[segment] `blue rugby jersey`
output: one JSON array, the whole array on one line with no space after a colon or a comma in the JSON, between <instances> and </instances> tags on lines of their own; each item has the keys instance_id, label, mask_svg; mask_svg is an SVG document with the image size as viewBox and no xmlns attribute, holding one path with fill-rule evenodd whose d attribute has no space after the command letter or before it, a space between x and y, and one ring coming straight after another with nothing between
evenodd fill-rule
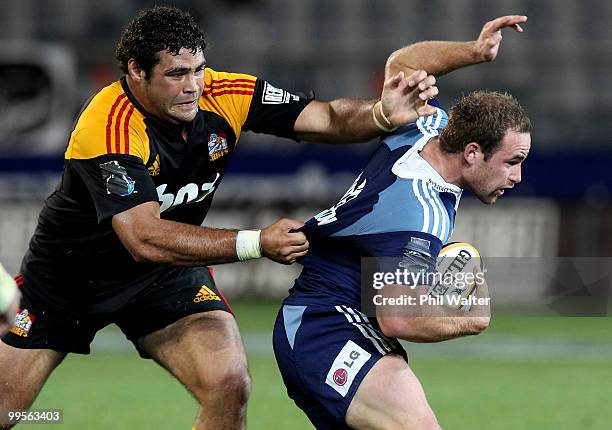
<instances>
[{"instance_id":1,"label":"blue rugby jersey","mask_svg":"<svg viewBox=\"0 0 612 430\"><path fill-rule=\"evenodd\" d=\"M383 138L365 168L342 198L335 205L311 218L301 229L308 237L310 244L309 253L299 261L304 267L284 304L301 305L328 304L342 304L359 309L361 301L360 285L361 257L399 257L416 255L427 262L428 267L433 269L441 247L447 242L452 234L456 212L462 191L459 187L446 182L419 153L431 138L437 135L448 122L447 113L435 102L437 109L436 114L429 117L421 117L414 123L400 128L393 133Z\"/></svg>"}]
</instances>

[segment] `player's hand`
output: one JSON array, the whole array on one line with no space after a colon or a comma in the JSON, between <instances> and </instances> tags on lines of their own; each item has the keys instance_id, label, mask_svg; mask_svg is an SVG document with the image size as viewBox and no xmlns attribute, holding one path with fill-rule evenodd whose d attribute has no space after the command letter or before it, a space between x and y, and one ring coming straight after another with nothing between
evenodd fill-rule
<instances>
[{"instance_id":1,"label":"player's hand","mask_svg":"<svg viewBox=\"0 0 612 430\"><path fill-rule=\"evenodd\" d=\"M21 294L19 290L17 290L15 296L6 311L2 314L0 314L0 337L4 335L13 325L16 314L18 310L21 298Z\"/></svg>"},{"instance_id":2,"label":"player's hand","mask_svg":"<svg viewBox=\"0 0 612 430\"><path fill-rule=\"evenodd\" d=\"M490 298L489 295L488 285L484 276L484 274L478 266L473 270L476 286L474 291L472 294L479 299L486 299ZM486 305L474 304L469 311L469 316L477 317L483 325L482 331L489 325L491 316L490 302Z\"/></svg>"},{"instance_id":3,"label":"player's hand","mask_svg":"<svg viewBox=\"0 0 612 430\"><path fill-rule=\"evenodd\" d=\"M438 94L438 89L435 85L436 81L434 76L428 74L422 70L418 70L408 76L402 71L386 80L384 84L381 96L382 109L393 126L398 126L414 122L421 116L427 116L432 115L436 112L435 108L427 104L427 101Z\"/></svg>"},{"instance_id":4,"label":"player's hand","mask_svg":"<svg viewBox=\"0 0 612 430\"><path fill-rule=\"evenodd\" d=\"M501 30L505 28L512 28L517 32L522 33L523 29L520 24L527 21L527 16L517 15L509 15L500 17L488 22L484 25L478 38L476 41L475 46L476 53L480 61L486 62L493 61L497 56L502 39L502 35Z\"/></svg>"},{"instance_id":5,"label":"player's hand","mask_svg":"<svg viewBox=\"0 0 612 430\"><path fill-rule=\"evenodd\" d=\"M301 221L286 219L282 219L262 230L260 238L263 255L281 264L293 264L297 258L304 256L308 250L309 244L304 233L300 232L291 232L301 227L305 224Z\"/></svg>"}]
</instances>

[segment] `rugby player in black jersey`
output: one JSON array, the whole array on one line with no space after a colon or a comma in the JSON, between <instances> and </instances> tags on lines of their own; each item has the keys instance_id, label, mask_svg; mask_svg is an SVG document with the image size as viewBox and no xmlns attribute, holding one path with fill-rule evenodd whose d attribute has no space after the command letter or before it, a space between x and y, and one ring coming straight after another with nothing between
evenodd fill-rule
<instances>
[{"instance_id":1,"label":"rugby player in black jersey","mask_svg":"<svg viewBox=\"0 0 612 430\"><path fill-rule=\"evenodd\" d=\"M263 257L288 265L307 252L308 244L302 232L289 232L303 224L286 218L261 230L221 230L201 226L242 131L249 130L288 138L329 142L365 141L436 110L425 103L436 94L435 79L422 70L407 76L400 72L385 82L380 101L341 100L322 102L289 93L251 75L219 72L206 67L202 32L187 13L174 8L158 7L142 11L127 27L115 54L125 77L98 92L86 104L75 123L66 149L64 173L56 191L46 200L19 275L22 299L15 323L0 344L0 410L29 409L50 373L71 353L89 353L89 346L97 331L111 323L117 324L143 357L153 359L183 383L201 405L195 425L197 429L243 429L250 384L245 351L231 310L206 266Z\"/></svg>"}]
</instances>

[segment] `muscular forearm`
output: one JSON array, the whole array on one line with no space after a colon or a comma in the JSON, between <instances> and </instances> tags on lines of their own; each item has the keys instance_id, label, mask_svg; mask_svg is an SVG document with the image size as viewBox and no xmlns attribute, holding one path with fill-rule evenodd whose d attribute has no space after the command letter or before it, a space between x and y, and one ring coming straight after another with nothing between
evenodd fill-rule
<instances>
[{"instance_id":1,"label":"muscular forearm","mask_svg":"<svg viewBox=\"0 0 612 430\"><path fill-rule=\"evenodd\" d=\"M430 287L426 285L408 289L404 287L393 285L389 285L382 289L381 293L387 300L387 304L377 305L377 319L382 330L385 335L415 342L438 342L462 336L478 334L487 328L490 320L490 308L486 306L475 305L468 311L435 304L430 304L415 305L421 302L421 297L426 294ZM409 305L399 308L391 304L399 297L408 300ZM478 288L475 294L476 298L488 297L488 288ZM380 303L385 303L383 298Z\"/></svg>"},{"instance_id":2,"label":"muscular forearm","mask_svg":"<svg viewBox=\"0 0 612 430\"><path fill-rule=\"evenodd\" d=\"M146 221L146 225L141 224L127 232L122 241L136 261L179 266L197 266L227 263L238 261L236 250L236 231L202 227L159 219ZM117 217L112 223L120 223L121 219Z\"/></svg>"},{"instance_id":3,"label":"muscular forearm","mask_svg":"<svg viewBox=\"0 0 612 430\"><path fill-rule=\"evenodd\" d=\"M418 317L422 320L417 323L420 330L410 335L409 341L430 343L443 341L459 337L479 334L485 329L489 321L487 317Z\"/></svg>"},{"instance_id":4,"label":"muscular forearm","mask_svg":"<svg viewBox=\"0 0 612 430\"><path fill-rule=\"evenodd\" d=\"M315 118L321 123L315 125L311 123L309 127L296 125L296 130L300 139L307 141L313 141L325 143L349 143L364 142L372 139L380 135L381 131L377 128L372 118L372 108L376 100L340 99L329 102L325 107L321 102L316 108L324 109L327 111L325 115L319 115ZM300 128L315 130L321 130L321 132L301 132Z\"/></svg>"},{"instance_id":5,"label":"muscular forearm","mask_svg":"<svg viewBox=\"0 0 612 430\"><path fill-rule=\"evenodd\" d=\"M475 41L465 42L427 41L413 44L400 49L391 54L386 65L386 75L390 76L401 71L409 72L413 70L417 70L422 69L435 76L443 75L451 72L456 69L485 61L485 59L477 51Z\"/></svg>"},{"instance_id":6,"label":"muscular forearm","mask_svg":"<svg viewBox=\"0 0 612 430\"><path fill-rule=\"evenodd\" d=\"M502 39L502 28L512 28L519 33L524 32L520 24L527 22L527 17L519 15L509 15L497 18L484 24L481 31L476 40L467 42L427 41L413 44L394 52L389 58L386 67L386 77L391 76L401 71L408 72L415 70L422 69L435 76L443 75L459 68L488 61L492 61L496 58Z\"/></svg>"}]
</instances>

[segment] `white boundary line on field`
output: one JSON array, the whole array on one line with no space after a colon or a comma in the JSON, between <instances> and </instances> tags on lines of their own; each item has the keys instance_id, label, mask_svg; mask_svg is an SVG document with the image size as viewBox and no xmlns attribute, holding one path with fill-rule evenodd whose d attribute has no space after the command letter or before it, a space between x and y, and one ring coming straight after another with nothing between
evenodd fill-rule
<instances>
[{"instance_id":1,"label":"white boundary line on field","mask_svg":"<svg viewBox=\"0 0 612 430\"><path fill-rule=\"evenodd\" d=\"M561 340L556 341L516 336L477 338L472 337L434 344L414 344L402 342L411 359L432 358L464 359L471 358L486 360L492 359L514 361L552 361L559 362L572 361L612 361L612 345L607 343L565 341ZM120 332L110 331L100 332L92 345L92 352L125 352L134 351L134 347ZM261 332L251 333L245 332L243 338L248 355L273 356L271 333Z\"/></svg>"}]
</instances>

